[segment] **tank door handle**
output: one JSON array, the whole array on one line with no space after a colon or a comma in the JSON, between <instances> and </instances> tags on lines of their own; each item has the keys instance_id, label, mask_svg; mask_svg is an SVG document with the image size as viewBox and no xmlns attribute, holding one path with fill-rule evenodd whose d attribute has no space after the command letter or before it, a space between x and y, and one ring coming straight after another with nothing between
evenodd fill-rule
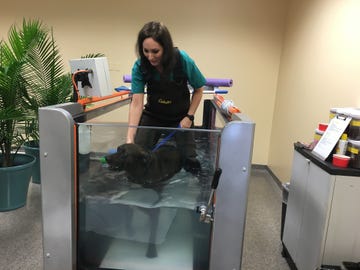
<instances>
[{"instance_id":1,"label":"tank door handle","mask_svg":"<svg viewBox=\"0 0 360 270\"><path fill-rule=\"evenodd\" d=\"M215 171L211 185L211 191L207 205L202 205L198 207L198 212L200 212L200 221L207 223L211 222L213 221L214 205L214 197L215 191L217 188L222 171L222 169L218 167Z\"/></svg>"}]
</instances>

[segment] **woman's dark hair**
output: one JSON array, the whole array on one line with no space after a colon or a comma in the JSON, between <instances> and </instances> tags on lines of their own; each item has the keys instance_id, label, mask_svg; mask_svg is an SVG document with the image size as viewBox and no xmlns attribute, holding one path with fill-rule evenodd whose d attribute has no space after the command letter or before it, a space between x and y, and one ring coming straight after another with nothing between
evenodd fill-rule
<instances>
[{"instance_id":1,"label":"woman's dark hair","mask_svg":"<svg viewBox=\"0 0 360 270\"><path fill-rule=\"evenodd\" d=\"M140 57L142 63L147 69L151 69L151 64L145 56L143 52L143 41L148 38L152 38L153 39L160 44L163 48L162 62L161 62L163 69L164 73L169 73L175 63L175 57L173 43L170 32L164 24L156 21L152 21L145 24L141 30L139 31L136 45L136 49L138 57Z\"/></svg>"}]
</instances>

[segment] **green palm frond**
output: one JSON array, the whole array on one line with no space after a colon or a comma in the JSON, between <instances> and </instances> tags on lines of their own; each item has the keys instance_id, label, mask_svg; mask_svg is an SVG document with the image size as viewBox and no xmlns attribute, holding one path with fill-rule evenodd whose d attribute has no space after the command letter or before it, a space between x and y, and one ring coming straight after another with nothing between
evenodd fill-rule
<instances>
[{"instance_id":1,"label":"green palm frond","mask_svg":"<svg viewBox=\"0 0 360 270\"><path fill-rule=\"evenodd\" d=\"M102 53L89 53L83 56L80 57L82 58L95 58L102 57L106 56Z\"/></svg>"},{"instance_id":2,"label":"green palm frond","mask_svg":"<svg viewBox=\"0 0 360 270\"><path fill-rule=\"evenodd\" d=\"M70 101L72 90L71 79L70 75L64 73L64 67L59 49L54 39L53 33L52 29L45 29L46 33L28 53L25 69L27 85L27 93L25 97L27 104L27 108L31 109L38 117L38 108L46 106L53 105ZM39 140L38 119L36 119L28 124L34 126L26 130L31 131L32 140Z\"/></svg>"},{"instance_id":3,"label":"green palm frond","mask_svg":"<svg viewBox=\"0 0 360 270\"><path fill-rule=\"evenodd\" d=\"M71 80L70 76L64 73L64 67L59 49L56 44L54 39L52 29L48 35L43 38L34 49L29 53L28 62L26 65L28 75L27 80L29 83L28 88L28 92L31 97L30 102L31 109L35 109L40 107L62 103L68 101L72 91L71 84Z\"/></svg>"}]
</instances>

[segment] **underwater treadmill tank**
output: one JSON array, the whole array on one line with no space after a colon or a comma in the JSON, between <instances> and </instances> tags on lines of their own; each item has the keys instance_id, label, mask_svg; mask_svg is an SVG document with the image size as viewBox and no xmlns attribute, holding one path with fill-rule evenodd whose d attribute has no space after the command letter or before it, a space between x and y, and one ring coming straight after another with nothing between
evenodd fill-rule
<instances>
[{"instance_id":1,"label":"underwater treadmill tank","mask_svg":"<svg viewBox=\"0 0 360 270\"><path fill-rule=\"evenodd\" d=\"M248 184L250 171L255 124L244 115L238 114L229 119L220 112L212 100L205 100L202 126L191 129L177 129L152 127L164 134L160 141L166 138L165 146L174 147L174 134L192 133L195 140L197 157L201 165L201 171L194 173L181 169L173 175L155 184L143 184L141 180L129 177L124 168L115 170L104 161L104 157L116 152L117 147L124 144L128 127L125 123L92 122L93 115L84 111L82 106L76 103L69 103L40 109L40 145L42 188L44 261L44 270L105 269L117 269L138 270L147 269L166 270L170 269L193 270L241 270L241 261L247 201ZM119 102L120 107L128 104ZM218 185L214 184L214 180L219 180Z\"/></svg>"}]
</instances>

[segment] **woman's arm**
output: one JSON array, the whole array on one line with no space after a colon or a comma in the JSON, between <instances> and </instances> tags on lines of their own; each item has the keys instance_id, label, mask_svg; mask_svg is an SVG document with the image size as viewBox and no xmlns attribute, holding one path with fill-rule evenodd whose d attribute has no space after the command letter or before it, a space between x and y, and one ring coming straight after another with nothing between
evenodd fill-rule
<instances>
[{"instance_id":1,"label":"woman's arm","mask_svg":"<svg viewBox=\"0 0 360 270\"><path fill-rule=\"evenodd\" d=\"M191 101L190 106L188 112L189 115L194 115L202 99L203 93L203 87L199 88L194 90ZM192 121L187 117L185 117L181 120L180 125L183 128L190 128L192 124Z\"/></svg>"},{"instance_id":2,"label":"woman's arm","mask_svg":"<svg viewBox=\"0 0 360 270\"><path fill-rule=\"evenodd\" d=\"M132 94L132 100L130 104L129 113L128 123L129 127L128 129L126 143L134 143L135 134L137 129L136 128L139 124L141 115L142 113L144 102L144 94L142 93Z\"/></svg>"}]
</instances>

